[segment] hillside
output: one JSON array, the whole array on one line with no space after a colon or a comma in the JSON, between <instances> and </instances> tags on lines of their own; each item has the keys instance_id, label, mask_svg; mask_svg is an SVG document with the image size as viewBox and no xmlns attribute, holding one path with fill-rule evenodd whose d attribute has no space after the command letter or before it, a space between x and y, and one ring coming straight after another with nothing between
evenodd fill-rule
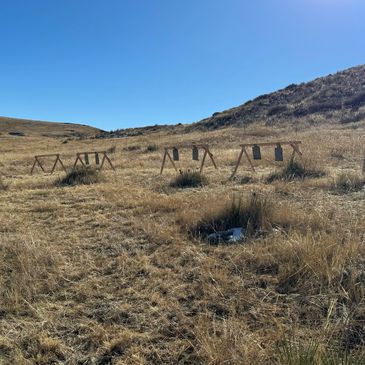
<instances>
[{"instance_id":1,"label":"hillside","mask_svg":"<svg viewBox=\"0 0 365 365\"><path fill-rule=\"evenodd\" d=\"M284 122L298 123L302 121L317 124L325 121L329 122L342 123L356 122L365 119L365 64L320 78L307 83L293 84L279 91L263 95L240 106L221 112L215 113L210 117L187 127L188 131L196 129L214 129L231 126L241 126L256 122L264 122L269 125Z\"/></svg>"},{"instance_id":2,"label":"hillside","mask_svg":"<svg viewBox=\"0 0 365 365\"><path fill-rule=\"evenodd\" d=\"M68 123L63 123L39 121L23 119L3 117L0 117L0 135L15 135L55 137L81 137L79 138L92 137L97 135L102 131L96 128L84 125Z\"/></svg>"},{"instance_id":3,"label":"hillside","mask_svg":"<svg viewBox=\"0 0 365 365\"><path fill-rule=\"evenodd\" d=\"M312 125L317 125L325 122L345 124L365 120L365 65L361 65L305 83L297 84L292 84L281 90L268 94L262 95L239 106L220 112L216 112L211 116L193 124L157 125L138 128L120 129L110 132L102 133L99 137L108 138L135 136L165 131L170 134L187 133L194 131L203 131L229 127L242 127L252 123L258 122L270 125L284 123L295 124L306 123Z\"/></svg>"}]
</instances>

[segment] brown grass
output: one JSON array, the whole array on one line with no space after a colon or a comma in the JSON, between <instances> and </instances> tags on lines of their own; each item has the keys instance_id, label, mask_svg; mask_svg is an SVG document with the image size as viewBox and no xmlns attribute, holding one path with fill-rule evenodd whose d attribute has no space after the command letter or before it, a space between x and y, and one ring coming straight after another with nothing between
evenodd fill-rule
<instances>
[{"instance_id":1,"label":"brown grass","mask_svg":"<svg viewBox=\"0 0 365 365\"><path fill-rule=\"evenodd\" d=\"M336 177L331 184L331 190L335 192L342 193L348 193L360 191L364 189L365 187L365 177L358 174L350 173L342 173Z\"/></svg>"},{"instance_id":2,"label":"brown grass","mask_svg":"<svg viewBox=\"0 0 365 365\"><path fill-rule=\"evenodd\" d=\"M97 183L101 180L99 171L92 167L87 166L78 167L74 168L63 177L56 180L56 186L67 186L84 185L88 185Z\"/></svg>"},{"instance_id":3,"label":"brown grass","mask_svg":"<svg viewBox=\"0 0 365 365\"><path fill-rule=\"evenodd\" d=\"M365 192L360 190L353 194L332 194L327 187L343 168L356 175L361 170L364 129L344 125L296 129L247 128L200 133L142 136L113 140L116 150L111 157L117 169L115 173L105 168L103 180L95 184L55 188L54 179L64 177L63 171L51 176L40 172L28 175L35 154L59 152L67 167L72 166L77 150L105 150L111 146L110 139L71 140L65 145L56 139L43 137L1 137L1 174L11 189L1 194L0 215L0 363L9 364L216 364L281 364L278 347L287 336L306 353L310 340L319 344L319 353L342 353L353 359L364 351L365 289L364 273ZM276 168L274 162L264 160L257 162L256 173L248 185L228 180L241 142L301 139L304 156L311 154L314 163L328 173L319 179L279 180L267 185L262 181ZM208 161L204 173L209 179L209 185L195 189L172 189L167 186L175 173L170 165L160 177L161 151L144 152L146 146L156 143L160 148L181 142L209 143L219 168L217 172ZM241 196L239 223L266 232L241 244L213 246L189 236L187 231L202 221L210 229L213 220L216 229L227 226L229 220L219 220L219 212L232 212L232 196L237 204ZM189 152L185 156L182 152L178 168L184 170L196 168ZM245 176L249 175L249 166L241 165L239 173ZM260 192L260 201L252 201L252 191ZM332 157L335 149L344 155L344 159ZM313 364L324 365L319 354ZM44 160L45 167L49 169L52 162ZM342 364L338 358L333 364ZM264 150L266 157L272 152Z\"/></svg>"}]
</instances>

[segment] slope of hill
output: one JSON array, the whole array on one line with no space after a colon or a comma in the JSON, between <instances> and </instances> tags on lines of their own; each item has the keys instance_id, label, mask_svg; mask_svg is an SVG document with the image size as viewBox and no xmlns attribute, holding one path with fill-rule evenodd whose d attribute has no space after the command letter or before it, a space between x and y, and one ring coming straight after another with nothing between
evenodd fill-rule
<instances>
[{"instance_id":1,"label":"slope of hill","mask_svg":"<svg viewBox=\"0 0 365 365\"><path fill-rule=\"evenodd\" d=\"M87 137L93 137L97 135L102 131L96 128L90 126L68 123L62 123L39 121L4 117L0 117L0 134L4 135L35 136L60 137L78 137L82 138Z\"/></svg>"},{"instance_id":2,"label":"slope of hill","mask_svg":"<svg viewBox=\"0 0 365 365\"><path fill-rule=\"evenodd\" d=\"M238 127L245 126L251 123L260 122L270 125L289 122L291 124L305 122L311 124L319 124L324 122L339 123L349 123L365 120L365 65L361 65L305 83L291 85L281 90L268 94L262 95L241 105L222 112L216 112L210 117L189 125L158 125L140 128L122 129L100 135L104 138L123 137L154 133L163 131L171 134L191 132L195 130L212 130L231 126Z\"/></svg>"},{"instance_id":3,"label":"slope of hill","mask_svg":"<svg viewBox=\"0 0 365 365\"><path fill-rule=\"evenodd\" d=\"M238 126L256 122L264 122L269 125L287 121L296 122L305 121L315 123L323 121L344 123L355 122L365 119L365 65L360 65L340 72L316 79L310 82L297 85L293 84L279 91L260 96L240 106L221 112L215 113L210 117L187 127L189 131L193 129L215 129L230 126Z\"/></svg>"}]
</instances>

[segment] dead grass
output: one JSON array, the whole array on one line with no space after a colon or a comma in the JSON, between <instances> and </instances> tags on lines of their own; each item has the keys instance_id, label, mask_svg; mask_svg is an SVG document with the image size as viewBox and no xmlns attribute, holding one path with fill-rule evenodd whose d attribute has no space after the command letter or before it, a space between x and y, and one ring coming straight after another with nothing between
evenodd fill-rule
<instances>
[{"instance_id":1,"label":"dead grass","mask_svg":"<svg viewBox=\"0 0 365 365\"><path fill-rule=\"evenodd\" d=\"M55 185L58 186L67 186L84 185L88 185L97 183L101 181L100 175L99 171L92 167L87 166L78 167L73 169L65 176L61 178L57 179Z\"/></svg>"},{"instance_id":2,"label":"dead grass","mask_svg":"<svg viewBox=\"0 0 365 365\"><path fill-rule=\"evenodd\" d=\"M281 204L275 196L261 191L255 191L247 195L234 195L225 201L220 201L218 205L214 200L201 207L205 213L200 217L197 218L191 215L180 217L181 223L193 236L203 238L214 232L227 230L240 227L244 228L246 237L259 237L273 231L281 231L288 232L294 229L304 233L309 230L314 231L320 229L321 224L320 219L314 215L310 216L303 214L298 214L295 209L287 204Z\"/></svg>"},{"instance_id":3,"label":"dead grass","mask_svg":"<svg viewBox=\"0 0 365 365\"><path fill-rule=\"evenodd\" d=\"M285 167L280 171L273 173L267 178L267 182L270 183L276 180L291 180L309 178L318 178L324 176L325 172L317 167L311 166L312 162L299 162L293 159L290 159Z\"/></svg>"},{"instance_id":4,"label":"dead grass","mask_svg":"<svg viewBox=\"0 0 365 365\"><path fill-rule=\"evenodd\" d=\"M34 311L31 302L37 297L41 295L46 295L54 290L57 286L57 271L59 258L50 246L43 245L38 242L29 240L25 240L19 237L18 240L3 237L0 247L1 277L1 309L12 312L25 307Z\"/></svg>"},{"instance_id":5,"label":"dead grass","mask_svg":"<svg viewBox=\"0 0 365 365\"><path fill-rule=\"evenodd\" d=\"M0 192L3 191L7 191L9 187L9 184L5 183L1 177L0 178Z\"/></svg>"},{"instance_id":6,"label":"dead grass","mask_svg":"<svg viewBox=\"0 0 365 365\"><path fill-rule=\"evenodd\" d=\"M339 193L348 193L360 191L364 189L365 185L365 177L352 173L343 173L339 175L338 175L332 182L330 187L332 191Z\"/></svg>"},{"instance_id":7,"label":"dead grass","mask_svg":"<svg viewBox=\"0 0 365 365\"><path fill-rule=\"evenodd\" d=\"M206 176L197 171L194 171L187 170L183 171L179 171L181 172L170 182L170 186L176 188L187 188L200 187L204 186L208 184L208 180Z\"/></svg>"},{"instance_id":8,"label":"dead grass","mask_svg":"<svg viewBox=\"0 0 365 365\"><path fill-rule=\"evenodd\" d=\"M273 169L274 163L262 160L249 184L228 180L232 169L230 162L237 156L241 142L281 139L301 140L304 156L310 151L316 165L326 167L329 176L336 176L341 169L354 173L361 170L363 138L362 129L352 129L343 125L291 130L265 128L265 133L253 126L244 129L232 129L201 133L141 136L114 140L116 172L103 171L103 178L98 184L80 185L72 189L54 187L55 175L29 174L33 155L59 151L66 166L72 166L76 150L105 150L111 146L110 139L72 140L64 145L58 139L31 137L1 137L2 175L11 188L1 196L0 213L0 363L9 364L188 364L281 364L277 348L286 335L306 349L309 342L319 343L319 353L345 353L351 361L363 352L365 310L364 251L365 211L363 190L353 194L330 194L328 177L315 181L308 179L280 180L264 185L263 180ZM218 165L218 171L208 164L205 171L210 183L202 189L172 189L167 187L174 170L170 165L160 177L161 156L159 151L144 153L146 146L155 143L161 147L182 142L209 143ZM202 221L219 229L233 219L264 233L235 245L210 245L189 236L186 232ZM180 169L194 169L190 153L178 162ZM344 160L332 157L334 148L344 152ZM260 192L260 201L253 201L252 191ZM325 365L318 354L313 365ZM330 365L345 364L339 357ZM220 222L218 213L228 211Z\"/></svg>"}]
</instances>

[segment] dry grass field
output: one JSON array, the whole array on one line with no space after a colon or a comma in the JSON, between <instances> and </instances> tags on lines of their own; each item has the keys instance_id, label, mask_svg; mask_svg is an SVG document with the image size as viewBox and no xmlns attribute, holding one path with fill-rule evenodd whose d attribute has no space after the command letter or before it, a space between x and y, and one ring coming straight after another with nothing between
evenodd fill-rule
<instances>
[{"instance_id":1,"label":"dry grass field","mask_svg":"<svg viewBox=\"0 0 365 365\"><path fill-rule=\"evenodd\" d=\"M304 128L252 126L245 129L228 129L179 135L156 134L120 139L98 139L72 140L64 144L62 139L35 136L21 137L0 136L1 172L0 199L0 364L211 364L297 364L364 364L365 322L365 194L360 177L365 140L365 123L352 124ZM254 175L244 161L233 181L228 180L239 152L239 143L301 139L305 167L325 172L323 177L266 182L267 177L282 165L273 161L273 149L262 150L263 158ZM72 166L77 151L110 149L116 172L104 169L98 182L90 185L60 186L56 183L65 173L29 175L34 154L60 153L66 166ZM163 146L178 142L208 142L219 168L215 171L208 159L204 173L209 182L203 186L184 189L170 186L176 174L170 166L159 176ZM248 213L253 193L265 202L265 207L257 212L262 230L255 229L244 242L213 245L196 233L199 226L229 215L233 200L240 201ZM181 154L181 169L194 168L190 151Z\"/></svg>"}]
</instances>

